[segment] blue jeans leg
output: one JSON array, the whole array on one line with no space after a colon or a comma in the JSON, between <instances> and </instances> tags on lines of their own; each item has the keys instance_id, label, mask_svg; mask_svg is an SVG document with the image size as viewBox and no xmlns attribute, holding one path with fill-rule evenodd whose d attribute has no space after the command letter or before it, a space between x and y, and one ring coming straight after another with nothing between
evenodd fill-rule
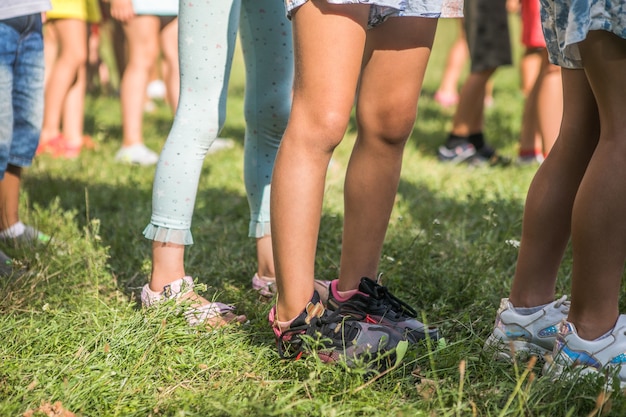
<instances>
[{"instance_id":1,"label":"blue jeans leg","mask_svg":"<svg viewBox=\"0 0 626 417\"><path fill-rule=\"evenodd\" d=\"M30 166L38 145L43 116L44 68L42 26L40 14L34 14L0 21L0 173L3 177L7 164L23 167Z\"/></svg>"}]
</instances>

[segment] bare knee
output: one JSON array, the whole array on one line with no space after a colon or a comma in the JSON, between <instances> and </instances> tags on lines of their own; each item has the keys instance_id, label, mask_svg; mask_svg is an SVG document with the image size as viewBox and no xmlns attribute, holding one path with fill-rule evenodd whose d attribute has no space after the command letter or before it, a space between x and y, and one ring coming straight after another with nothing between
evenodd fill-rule
<instances>
[{"instance_id":1,"label":"bare knee","mask_svg":"<svg viewBox=\"0 0 626 417\"><path fill-rule=\"evenodd\" d=\"M399 111L395 111L386 112L376 117L359 117L359 130L364 133L362 136L372 136L377 138L385 145L396 147L403 147L414 129L415 116L415 112Z\"/></svg>"},{"instance_id":2,"label":"bare knee","mask_svg":"<svg viewBox=\"0 0 626 417\"><path fill-rule=\"evenodd\" d=\"M304 138L306 144L313 147L316 151L321 151L325 153L332 153L336 147L340 144L345 134L349 120L349 115L332 109L317 109L317 111L312 111L309 110L301 112L295 111L291 113L291 127L295 130L298 137Z\"/></svg>"}]
</instances>

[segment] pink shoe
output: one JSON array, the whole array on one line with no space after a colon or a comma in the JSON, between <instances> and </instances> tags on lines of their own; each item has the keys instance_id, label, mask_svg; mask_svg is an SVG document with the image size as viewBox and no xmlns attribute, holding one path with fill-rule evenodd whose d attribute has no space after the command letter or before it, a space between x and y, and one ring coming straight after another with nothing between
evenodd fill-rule
<instances>
[{"instance_id":1,"label":"pink shoe","mask_svg":"<svg viewBox=\"0 0 626 417\"><path fill-rule=\"evenodd\" d=\"M458 103L459 98L458 94L454 93L446 93L439 91L437 91L434 96L434 100L442 107L447 108L454 106Z\"/></svg>"},{"instance_id":2,"label":"pink shoe","mask_svg":"<svg viewBox=\"0 0 626 417\"><path fill-rule=\"evenodd\" d=\"M64 143L56 149L53 155L56 158L73 159L78 158L81 152L82 148L82 143L78 144L70 144Z\"/></svg>"},{"instance_id":3,"label":"pink shoe","mask_svg":"<svg viewBox=\"0 0 626 417\"><path fill-rule=\"evenodd\" d=\"M63 146L65 140L64 135L60 134L44 142L40 141L36 151L36 156L44 153L56 154L58 149Z\"/></svg>"},{"instance_id":4,"label":"pink shoe","mask_svg":"<svg viewBox=\"0 0 626 417\"><path fill-rule=\"evenodd\" d=\"M254 290L258 292L261 297L268 299L272 298L276 293L276 283L275 279L271 280L262 278L257 274L255 274L252 279L252 286Z\"/></svg>"}]
</instances>

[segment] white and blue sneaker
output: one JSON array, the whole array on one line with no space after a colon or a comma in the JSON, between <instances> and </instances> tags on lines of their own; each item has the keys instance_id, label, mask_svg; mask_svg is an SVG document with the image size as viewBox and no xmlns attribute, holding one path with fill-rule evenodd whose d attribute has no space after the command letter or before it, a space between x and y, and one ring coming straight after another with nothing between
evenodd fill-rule
<instances>
[{"instance_id":1,"label":"white and blue sneaker","mask_svg":"<svg viewBox=\"0 0 626 417\"><path fill-rule=\"evenodd\" d=\"M502 298L496 317L494 328L484 345L484 350L493 352L494 358L510 361L517 356L537 356L542 359L546 353L552 353L560 322L567 318L570 304L565 295L561 298L546 305L532 314L520 314L510 302L508 298Z\"/></svg>"},{"instance_id":2,"label":"white and blue sneaker","mask_svg":"<svg viewBox=\"0 0 626 417\"><path fill-rule=\"evenodd\" d=\"M619 380L621 389L626 388L626 315L620 315L612 331L604 337L591 341L580 338L574 325L566 320L561 321L553 352L553 359L551 363L547 362L544 368L544 373L555 379L567 372L575 372L577 376L592 375L606 377L609 382L615 375Z\"/></svg>"},{"instance_id":3,"label":"white and blue sneaker","mask_svg":"<svg viewBox=\"0 0 626 417\"><path fill-rule=\"evenodd\" d=\"M457 164L468 161L474 157L477 153L476 148L468 141L458 142L455 146L448 147L448 145L443 145L438 148L438 159L442 162L453 164Z\"/></svg>"}]
</instances>

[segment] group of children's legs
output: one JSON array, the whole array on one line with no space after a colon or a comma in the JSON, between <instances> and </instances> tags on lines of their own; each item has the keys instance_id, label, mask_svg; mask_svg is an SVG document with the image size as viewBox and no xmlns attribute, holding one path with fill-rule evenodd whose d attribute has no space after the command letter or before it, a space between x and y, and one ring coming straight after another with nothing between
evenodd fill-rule
<instances>
[{"instance_id":1,"label":"group of children's legs","mask_svg":"<svg viewBox=\"0 0 626 417\"><path fill-rule=\"evenodd\" d=\"M160 156L154 180L152 218L143 235L153 241L151 281L143 288L142 299L147 306L169 298L188 299L192 305L187 317L192 324L220 325L246 320L230 306L205 299L193 291L194 280L185 272L185 246L192 243L191 222L204 158L224 123L228 81L238 32L241 38L246 70L244 172L251 217L248 234L256 240L258 266L255 277L270 285L275 278L278 296L269 316L281 352L306 350L306 336L331 338L326 347L345 352L344 359L392 351L401 343L439 335L416 320L417 313L375 280L401 171L403 149L415 122L417 104L437 25L437 19L378 15L376 7L364 4L335 4L313 0L289 8L293 26L295 68L292 62L291 27L279 2L263 0L263 13L259 13L260 0L221 2L202 1L183 5L180 12L181 36L186 42L180 53L182 90L174 124ZM521 244L509 297L503 300L487 348L507 349L511 346L552 352L558 370L572 364L586 369L616 371L625 386L626 373L620 360L626 347L626 316L619 314L619 296L626 257L626 223L621 220L626 209L626 122L621 116L626 105L626 23L612 33L599 29L597 15L591 28L564 51L555 46L556 35L548 30L548 48L552 62L562 66L563 115L557 140L531 183L525 203ZM2 43L10 59L0 65L14 72L2 70L0 110L0 164L4 167L0 188L0 239L16 242L25 234L31 243L49 238L19 221L19 192L22 168L29 166L37 146L43 114L43 55L41 21L38 14L0 21L0 31L16 41ZM334 149L341 143L356 99L357 135L347 169L344 192L344 224L338 278L328 283L315 282L315 257L323 203L326 172ZM557 277L569 241L573 250L571 302L555 298ZM488 68L483 76L477 70L476 95L490 74ZM196 18L197 14L212 15L212 31ZM327 361L341 358L326 352ZM324 298L316 289L325 286Z\"/></svg>"},{"instance_id":2,"label":"group of children's legs","mask_svg":"<svg viewBox=\"0 0 626 417\"><path fill-rule=\"evenodd\" d=\"M295 75L292 91L289 72L276 75L277 68L291 68L288 26L278 33L268 29L279 22L280 8L271 9L275 20L265 23L245 2L234 2L212 11L221 25L217 39L195 27L186 7L181 10L181 35L191 41L181 50L182 94L174 125L162 152L155 175L152 220L143 234L153 241L153 270L142 296L146 305L172 296L192 299L196 321L216 325L245 320L229 307L206 300L193 292L193 280L185 274L184 246L192 243L190 227L200 173L205 155L224 122L226 91L236 35L240 29L246 66L246 97L245 180L251 211L250 236L256 238L258 266L253 282L257 289L276 280L277 298L269 317L283 355L307 351L307 334L322 344L324 361L341 357L327 351L343 350L345 359L392 351L401 343L439 335L416 320L416 312L394 296L375 279L400 176L403 148L413 128L421 86L438 20L416 17L387 17L378 21L371 5L304 2L288 9L293 27ZM524 214L522 242L510 296L501 303L494 331L486 346L499 348L515 339L515 347L540 343L543 350L566 345L584 346L584 340L613 335L612 342L620 337L613 329L619 316L618 295L626 252L625 229L617 222L626 205L623 195L624 127L618 111L626 102L618 93L626 87L621 75L626 59L624 40L607 33L591 31L580 46L584 69L563 69L564 113L558 140L530 186ZM315 260L327 167L346 131L356 97L357 135L346 173L344 193L345 217L338 277L325 286L324 295L317 291ZM571 233L574 253L571 303L555 297L555 285L561 262ZM551 319L548 342L531 333L531 340L518 339L509 329L537 313ZM477 80L465 84L480 96L496 65L471 73ZM466 121L460 136L472 137L481 112ZM264 23L266 32L280 37L269 42L257 38ZM206 43L227 46L209 54L201 51ZM289 45L282 50L259 50L278 43ZM208 71L213 83L197 82ZM187 178L184 188L174 178ZM262 101L270 96L282 98L277 101ZM270 84L273 91L259 92ZM393 323L386 316L401 317ZM608 63L601 56L614 58Z\"/></svg>"}]
</instances>

